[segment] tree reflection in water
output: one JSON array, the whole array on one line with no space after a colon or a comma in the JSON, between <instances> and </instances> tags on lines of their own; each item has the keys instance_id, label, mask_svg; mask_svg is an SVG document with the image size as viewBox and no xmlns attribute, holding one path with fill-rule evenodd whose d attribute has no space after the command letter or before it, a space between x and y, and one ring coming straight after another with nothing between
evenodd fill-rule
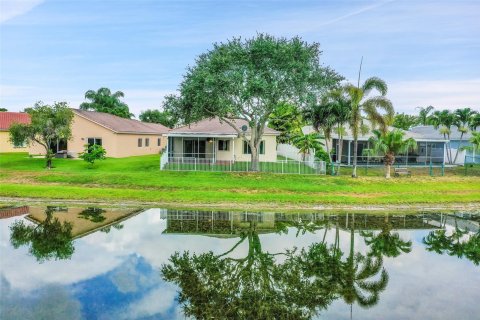
<instances>
[{"instance_id":1,"label":"tree reflection in water","mask_svg":"<svg viewBox=\"0 0 480 320\"><path fill-rule=\"evenodd\" d=\"M365 242L370 248L371 252L370 254L378 257L382 256L389 257L397 257L403 253L407 253L411 252L412 242L403 240L397 232L392 232L393 228L393 224L389 222L389 215L388 212L385 216L384 222L381 228L381 230L377 235L372 231L362 231L361 234L364 238Z\"/></svg>"},{"instance_id":2,"label":"tree reflection in water","mask_svg":"<svg viewBox=\"0 0 480 320\"><path fill-rule=\"evenodd\" d=\"M29 253L33 255L39 262L42 262L53 259L57 260L62 259L70 259L74 251L72 235L72 224L68 222L60 222L53 214L56 208L48 207L45 212L46 216L45 220L36 225L26 225L23 220L15 221L10 227L11 232L10 241L15 250L21 246L29 246Z\"/></svg>"},{"instance_id":3,"label":"tree reflection in water","mask_svg":"<svg viewBox=\"0 0 480 320\"><path fill-rule=\"evenodd\" d=\"M215 255L211 252L198 255L187 252L181 254L177 252L170 257L169 263L162 266L162 274L164 279L176 284L180 288L179 299L185 314L199 319L214 318L251 319L309 319L327 307L333 300L341 298L348 304L358 303L361 307L369 307L378 303L379 295L388 285L388 276L383 266L382 257L354 253L354 223L351 227L350 253L346 259L342 259L343 253L340 249L338 222L336 228L334 245L326 245L324 235L322 241L300 250L294 249L278 253L264 252L256 229L256 223L251 220L249 228L241 231L239 241L228 251L220 255ZM277 226L279 232L285 232L287 227L292 226L297 227L297 234L316 231L321 227L317 224L296 222L289 223L283 222ZM248 243L248 254L241 258L233 258L229 256L244 242Z\"/></svg>"},{"instance_id":4,"label":"tree reflection in water","mask_svg":"<svg viewBox=\"0 0 480 320\"><path fill-rule=\"evenodd\" d=\"M458 218L455 214L453 217L454 221L454 229L449 233L445 228L445 223L442 227L442 229L431 231L427 236L423 238L423 242L426 246L426 250L440 254L446 254L460 258L465 258L471 261L476 265L480 265L480 230L475 233L469 233L469 230L465 229L462 230L458 225Z\"/></svg>"},{"instance_id":5,"label":"tree reflection in water","mask_svg":"<svg viewBox=\"0 0 480 320\"><path fill-rule=\"evenodd\" d=\"M83 219L84 219L97 223L103 222L107 218L102 214L106 212L106 210L100 208L94 207L88 207L79 213L79 217Z\"/></svg>"}]
</instances>

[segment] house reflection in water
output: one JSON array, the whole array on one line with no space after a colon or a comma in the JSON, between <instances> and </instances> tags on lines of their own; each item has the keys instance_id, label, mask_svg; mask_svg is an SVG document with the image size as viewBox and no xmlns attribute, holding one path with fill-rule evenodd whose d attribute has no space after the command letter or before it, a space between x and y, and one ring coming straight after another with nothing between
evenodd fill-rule
<instances>
[{"instance_id":1,"label":"house reflection in water","mask_svg":"<svg viewBox=\"0 0 480 320\"><path fill-rule=\"evenodd\" d=\"M60 223L70 223L72 226L72 235L73 239L81 238L87 235L101 230L105 230L122 222L144 211L143 210L135 209L102 208L92 207L82 208L68 207L48 207L47 210L51 211L54 219L58 219ZM29 214L24 218L38 225L46 220L46 208L38 207L30 207Z\"/></svg>"},{"instance_id":2,"label":"house reflection in water","mask_svg":"<svg viewBox=\"0 0 480 320\"><path fill-rule=\"evenodd\" d=\"M356 231L369 230L381 230L387 222L393 229L399 230L420 229L441 229L441 222L448 216L429 213L415 214L384 214L344 213L281 213L265 212L259 213L218 211L180 210L161 210L161 218L167 220L167 227L164 233L176 234L189 233L212 235L226 237L235 237L241 229L248 228L251 222L255 222L257 233L264 233L276 232L286 226L298 226L298 224L322 227L337 225L340 229L349 230L353 227Z\"/></svg>"}]
</instances>

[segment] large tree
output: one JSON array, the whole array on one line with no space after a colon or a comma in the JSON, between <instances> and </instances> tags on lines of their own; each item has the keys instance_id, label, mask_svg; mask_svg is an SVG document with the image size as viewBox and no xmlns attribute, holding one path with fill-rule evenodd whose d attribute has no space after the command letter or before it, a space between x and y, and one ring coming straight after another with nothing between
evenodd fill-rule
<instances>
[{"instance_id":1,"label":"large tree","mask_svg":"<svg viewBox=\"0 0 480 320\"><path fill-rule=\"evenodd\" d=\"M386 132L389 124L393 121L394 113L394 109L390 100L385 97L388 89L387 84L381 79L376 77L372 77L365 80L365 81L360 87L360 82L356 85L349 84L345 86L345 90L350 100L351 114L349 124L354 139L353 162L353 166L352 177L357 177L358 136L361 132L365 119L369 120L372 126L379 126L382 132ZM372 90L376 90L380 95L368 98L367 97Z\"/></svg>"},{"instance_id":2,"label":"large tree","mask_svg":"<svg viewBox=\"0 0 480 320\"><path fill-rule=\"evenodd\" d=\"M169 128L174 128L178 123L178 119L171 112L167 111L162 111L154 109L148 109L146 110L141 112L139 116L139 119L144 122L161 124Z\"/></svg>"},{"instance_id":3,"label":"large tree","mask_svg":"<svg viewBox=\"0 0 480 320\"><path fill-rule=\"evenodd\" d=\"M313 90L323 90L336 85L342 78L333 71L319 64L320 49L318 43L309 44L296 37L291 39L279 38L263 34L259 34L253 38L245 40L238 38L215 44L212 49L198 57L194 66L189 67L179 88L180 96L167 96L165 100L165 108L178 115L188 123L208 117L217 117L234 128L238 134L249 144L251 151L251 171L258 171L259 151L261 140L269 117L278 105L283 102L290 102L297 106L304 105L307 94ZM234 123L238 118L248 122L248 130L244 131Z\"/></svg>"},{"instance_id":4,"label":"large tree","mask_svg":"<svg viewBox=\"0 0 480 320\"><path fill-rule=\"evenodd\" d=\"M130 113L128 105L119 99L124 97L124 93L122 91L118 91L112 94L109 88L101 88L96 91L92 90L88 90L85 94L85 99L90 100L90 102L85 102L80 105L80 109L85 110L90 110L100 112L109 113L121 117L126 118L130 118L134 116L132 113Z\"/></svg>"},{"instance_id":5,"label":"large tree","mask_svg":"<svg viewBox=\"0 0 480 320\"><path fill-rule=\"evenodd\" d=\"M37 102L33 108L28 108L25 110L31 117L31 124L23 124L15 123L10 128L10 140L16 144L20 144L24 142L28 144L36 143L45 149L46 167L50 170L54 154L51 147L60 140L69 140L71 137L71 124L74 116L72 111L69 107L66 102L55 102L52 106L43 104L43 102Z\"/></svg>"}]
</instances>

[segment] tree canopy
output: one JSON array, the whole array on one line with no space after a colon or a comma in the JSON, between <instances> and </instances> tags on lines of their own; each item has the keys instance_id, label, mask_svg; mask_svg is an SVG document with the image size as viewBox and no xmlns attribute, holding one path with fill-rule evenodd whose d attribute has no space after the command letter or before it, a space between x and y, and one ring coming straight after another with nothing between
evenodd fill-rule
<instances>
[{"instance_id":1,"label":"tree canopy","mask_svg":"<svg viewBox=\"0 0 480 320\"><path fill-rule=\"evenodd\" d=\"M69 107L66 102L55 102L52 106L37 102L34 107L25 109L31 118L31 124L24 124L14 123L10 128L10 140L15 144L20 144L26 142L27 144L36 143L42 146L45 150L45 154L47 161L47 168L51 169L51 164L53 156L52 147L60 139L66 140L70 139L72 134L71 129L71 124L74 116L72 111Z\"/></svg>"},{"instance_id":2,"label":"tree canopy","mask_svg":"<svg viewBox=\"0 0 480 320\"><path fill-rule=\"evenodd\" d=\"M165 109L177 115L187 123L210 117L217 117L234 128L243 139L249 143L251 151L252 170L258 170L259 146L269 117L280 103L287 102L300 106L304 105L308 93L314 90L324 90L335 86L343 78L329 68L321 66L319 62L320 50L318 43L308 44L298 37L290 39L278 38L264 34L260 34L250 39L235 38L224 43L214 44L213 48L197 58L194 66L188 68L179 89L180 94L167 96L165 100ZM247 121L250 129L248 135L233 124L234 119L243 119Z\"/></svg>"},{"instance_id":3,"label":"tree canopy","mask_svg":"<svg viewBox=\"0 0 480 320\"><path fill-rule=\"evenodd\" d=\"M162 111L154 109L148 109L146 110L141 112L139 116L139 119L144 122L161 124L169 128L174 128L179 122L179 120L175 117L173 113L168 111Z\"/></svg>"},{"instance_id":4,"label":"tree canopy","mask_svg":"<svg viewBox=\"0 0 480 320\"><path fill-rule=\"evenodd\" d=\"M92 90L88 90L85 94L85 98L91 102L85 102L80 105L80 109L108 113L124 118L128 118L129 119L134 116L132 113L130 113L128 105L119 99L124 97L124 93L122 91L118 91L112 94L110 89L102 87L96 91Z\"/></svg>"}]
</instances>

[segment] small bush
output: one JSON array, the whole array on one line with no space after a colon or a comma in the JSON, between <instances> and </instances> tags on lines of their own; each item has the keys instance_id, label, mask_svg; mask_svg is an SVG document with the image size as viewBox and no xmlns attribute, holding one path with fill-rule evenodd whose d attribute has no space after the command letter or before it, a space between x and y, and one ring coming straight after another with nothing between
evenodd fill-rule
<instances>
[{"instance_id":1,"label":"small bush","mask_svg":"<svg viewBox=\"0 0 480 320\"><path fill-rule=\"evenodd\" d=\"M104 160L106 157L106 150L100 145L95 144L91 145L85 145L85 151L78 156L87 162L90 163L91 166L93 166L95 161L98 160Z\"/></svg>"}]
</instances>

